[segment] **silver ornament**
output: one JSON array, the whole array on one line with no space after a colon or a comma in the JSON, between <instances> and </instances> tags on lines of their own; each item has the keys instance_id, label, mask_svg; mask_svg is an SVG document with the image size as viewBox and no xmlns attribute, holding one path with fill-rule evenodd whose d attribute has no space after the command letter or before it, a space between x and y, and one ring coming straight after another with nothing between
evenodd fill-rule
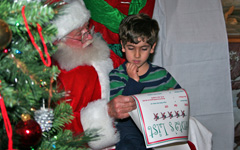
<instances>
[{"instance_id":1,"label":"silver ornament","mask_svg":"<svg viewBox=\"0 0 240 150\"><path fill-rule=\"evenodd\" d=\"M34 117L35 119L39 124L41 126L42 132L49 131L52 127L54 116L53 111L52 109L48 109L41 107L41 109L40 110L36 110L34 113Z\"/></svg>"}]
</instances>

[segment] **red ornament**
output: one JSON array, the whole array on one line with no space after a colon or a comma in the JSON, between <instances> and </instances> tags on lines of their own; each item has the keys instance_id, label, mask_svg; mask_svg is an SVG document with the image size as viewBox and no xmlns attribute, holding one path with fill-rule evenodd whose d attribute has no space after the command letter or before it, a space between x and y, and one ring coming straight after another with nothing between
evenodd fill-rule
<instances>
[{"instance_id":1,"label":"red ornament","mask_svg":"<svg viewBox=\"0 0 240 150\"><path fill-rule=\"evenodd\" d=\"M20 135L20 146L25 148L29 148L29 147L37 145L41 140L42 135L42 131L40 125L34 120L31 119L26 121L21 121L16 125L15 129L17 134Z\"/></svg>"}]
</instances>

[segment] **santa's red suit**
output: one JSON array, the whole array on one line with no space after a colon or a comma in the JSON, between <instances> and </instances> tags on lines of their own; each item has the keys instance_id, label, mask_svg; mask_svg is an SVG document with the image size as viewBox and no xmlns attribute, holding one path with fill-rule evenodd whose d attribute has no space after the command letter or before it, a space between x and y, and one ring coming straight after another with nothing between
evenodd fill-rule
<instances>
[{"instance_id":1,"label":"santa's red suit","mask_svg":"<svg viewBox=\"0 0 240 150\"><path fill-rule=\"evenodd\" d=\"M73 49L73 50L63 42L58 45L58 51L54 54L53 58L55 61L61 72L58 77L58 84L60 85L60 89L64 89L66 93L64 100L72 106L75 119L64 127L71 130L75 133L73 134L78 134L89 129L99 129L98 134L100 135L99 140L90 142L89 146L94 149L101 149L115 144L119 139L118 133L113 125L113 119L108 116L107 105L109 98L110 89L109 86L109 72L115 67L119 66L124 61L108 48L107 43L99 36L95 35L93 38L93 43L89 46L85 48ZM69 4L68 3L64 11L64 15L59 17L58 20L54 21L58 29L59 33L56 39L60 39L78 27L83 25L89 18L89 12L87 11L83 2L81 0ZM68 19L67 25L61 24L61 22ZM74 22L73 26L70 22Z\"/></svg>"},{"instance_id":2,"label":"santa's red suit","mask_svg":"<svg viewBox=\"0 0 240 150\"><path fill-rule=\"evenodd\" d=\"M82 51L86 50L87 55L82 55L87 59L83 60L81 56L83 53L79 51L75 51L71 52L65 49L59 49L54 56L54 58L57 62L61 72L58 77L58 81L60 84L60 88L65 90L67 92L66 97L63 99L72 106L73 111L75 119L71 123L66 125L64 129L68 129L73 130L74 134L78 134L88 129L99 129L102 131L98 133L102 135L101 140L94 142L90 142L90 146L93 148L103 148L115 144L118 140L118 134L113 126L113 120L108 116L107 107L107 103L109 100L109 82L108 73L113 69L113 65L118 66L124 61L115 54L108 48L106 43L99 38L95 37L94 41L90 49L82 49Z\"/></svg>"}]
</instances>

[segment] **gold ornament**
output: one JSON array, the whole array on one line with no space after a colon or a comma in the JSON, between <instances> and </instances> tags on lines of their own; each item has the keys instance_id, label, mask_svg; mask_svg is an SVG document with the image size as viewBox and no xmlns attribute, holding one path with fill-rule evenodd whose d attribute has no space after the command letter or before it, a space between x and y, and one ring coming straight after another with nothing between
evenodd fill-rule
<instances>
[{"instance_id":1,"label":"gold ornament","mask_svg":"<svg viewBox=\"0 0 240 150\"><path fill-rule=\"evenodd\" d=\"M30 120L31 118L29 114L22 114L21 117L22 121L25 121L23 122Z\"/></svg>"},{"instance_id":2,"label":"gold ornament","mask_svg":"<svg viewBox=\"0 0 240 150\"><path fill-rule=\"evenodd\" d=\"M0 20L0 50L1 50L7 47L8 45L11 41L12 37L12 33L7 23L1 19Z\"/></svg>"},{"instance_id":3,"label":"gold ornament","mask_svg":"<svg viewBox=\"0 0 240 150\"><path fill-rule=\"evenodd\" d=\"M32 108L34 107L30 108L31 111L36 111L36 108Z\"/></svg>"}]
</instances>

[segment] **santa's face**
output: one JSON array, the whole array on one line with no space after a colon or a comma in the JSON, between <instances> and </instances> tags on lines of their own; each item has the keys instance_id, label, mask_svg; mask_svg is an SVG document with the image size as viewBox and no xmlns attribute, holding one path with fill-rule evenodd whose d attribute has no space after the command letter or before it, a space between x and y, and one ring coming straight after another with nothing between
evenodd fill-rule
<instances>
[{"instance_id":1,"label":"santa's face","mask_svg":"<svg viewBox=\"0 0 240 150\"><path fill-rule=\"evenodd\" d=\"M88 22L83 25L83 26L78 28L74 30L64 37L64 43L70 47L75 48L85 48L90 45L91 45L92 41L93 43L93 38L92 33L91 33L89 28L88 27Z\"/></svg>"}]
</instances>

